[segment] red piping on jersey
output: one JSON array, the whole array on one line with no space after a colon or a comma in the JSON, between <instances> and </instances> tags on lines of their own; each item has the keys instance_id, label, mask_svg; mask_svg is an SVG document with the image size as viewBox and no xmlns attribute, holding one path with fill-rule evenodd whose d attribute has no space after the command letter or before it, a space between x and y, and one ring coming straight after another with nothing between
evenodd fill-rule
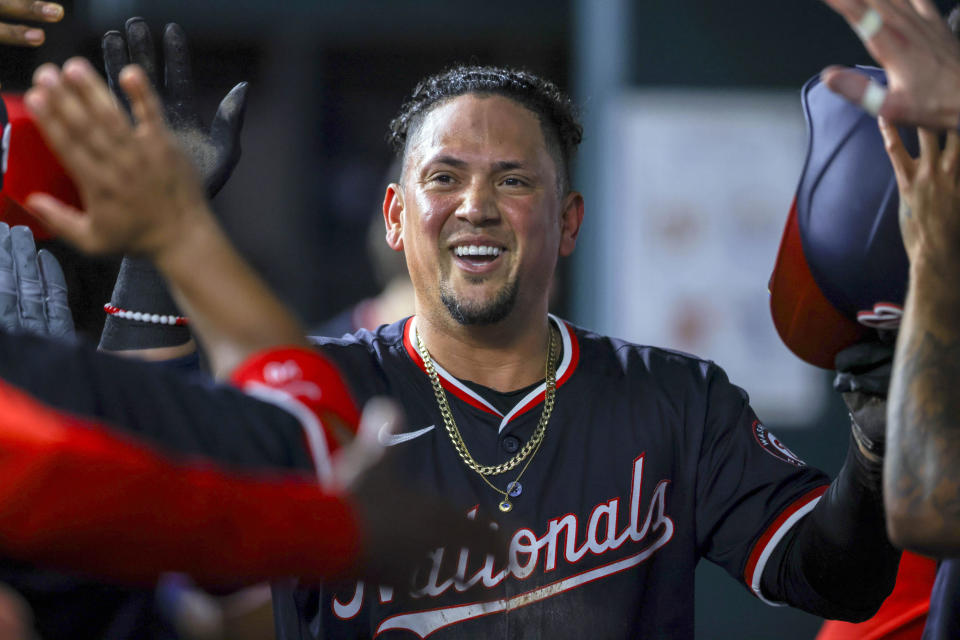
<instances>
[{"instance_id":1,"label":"red piping on jersey","mask_svg":"<svg viewBox=\"0 0 960 640\"><path fill-rule=\"evenodd\" d=\"M769 543L789 518L812 501L821 497L830 485L825 485L810 491L784 509L780 514L758 539L750 553L744 572L744 579L747 586L753 591L754 574L761 556Z\"/></svg>"},{"instance_id":2,"label":"red piping on jersey","mask_svg":"<svg viewBox=\"0 0 960 640\"><path fill-rule=\"evenodd\" d=\"M575 334L569 324L564 321L554 318L561 333L561 339L568 338L569 359L566 366L561 365L555 387L559 388L568 381L579 362L579 345ZM451 393L462 401L489 414L504 418L503 414L485 402L471 391L465 390L447 376L438 367L437 372L441 385L447 392ZM403 344L411 360L426 374L426 367L417 347L413 342L413 333L412 329L413 317L406 319L403 329ZM518 404L507 414L509 422L543 402L545 395L545 388L522 404Z\"/></svg>"},{"instance_id":3,"label":"red piping on jersey","mask_svg":"<svg viewBox=\"0 0 960 640\"><path fill-rule=\"evenodd\" d=\"M466 393L462 390L454 385L444 376L440 375L438 370L441 386L448 392L453 394L461 400L480 410L491 414L502 417L502 414L491 407L481 402L476 398ZM412 324L413 318L412 316L406 320L403 330L403 344L409 356L416 365L425 373L427 373L425 364L416 346L412 341Z\"/></svg>"},{"instance_id":4,"label":"red piping on jersey","mask_svg":"<svg viewBox=\"0 0 960 640\"><path fill-rule=\"evenodd\" d=\"M295 575L312 582L346 573L359 555L359 527L350 505L337 496L325 493L312 478L290 473L231 472L201 458L175 461L134 440L114 433L100 423L49 408L15 387L0 380L0 553L30 562L74 570L125 583L150 584L164 571L189 572L199 583L212 586L230 586Z\"/></svg>"}]
</instances>

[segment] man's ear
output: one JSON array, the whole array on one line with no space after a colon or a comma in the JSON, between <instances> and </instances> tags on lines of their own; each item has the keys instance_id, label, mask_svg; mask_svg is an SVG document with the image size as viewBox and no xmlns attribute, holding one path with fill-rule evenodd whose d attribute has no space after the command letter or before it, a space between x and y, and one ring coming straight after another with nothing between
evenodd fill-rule
<instances>
[{"instance_id":1,"label":"man's ear","mask_svg":"<svg viewBox=\"0 0 960 640\"><path fill-rule=\"evenodd\" d=\"M561 226L561 238L559 248L559 256L564 257L571 255L575 247L576 241L584 216L584 200L580 192L570 191L564 199L560 222Z\"/></svg>"},{"instance_id":2,"label":"man's ear","mask_svg":"<svg viewBox=\"0 0 960 640\"><path fill-rule=\"evenodd\" d=\"M403 251L403 218L404 208L402 188L398 183L391 183L387 187L383 204L383 212L386 231L386 243L395 251Z\"/></svg>"}]
</instances>

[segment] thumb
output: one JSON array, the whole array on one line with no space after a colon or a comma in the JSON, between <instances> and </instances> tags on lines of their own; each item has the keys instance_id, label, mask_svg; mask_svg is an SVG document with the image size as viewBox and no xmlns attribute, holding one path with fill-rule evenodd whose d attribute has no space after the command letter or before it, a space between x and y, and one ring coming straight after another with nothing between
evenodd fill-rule
<instances>
[{"instance_id":1,"label":"thumb","mask_svg":"<svg viewBox=\"0 0 960 640\"><path fill-rule=\"evenodd\" d=\"M239 156L240 133L243 125L247 103L248 83L242 82L234 86L221 102L216 113L211 125L211 138L215 146L221 149L235 145Z\"/></svg>"},{"instance_id":2,"label":"thumb","mask_svg":"<svg viewBox=\"0 0 960 640\"><path fill-rule=\"evenodd\" d=\"M379 433L393 434L402 422L402 411L397 403L385 397L374 397L364 406L356 437L348 446L337 452L332 464L332 490L349 490L355 485L360 477L381 460L384 453L384 447L379 440Z\"/></svg>"},{"instance_id":3,"label":"thumb","mask_svg":"<svg viewBox=\"0 0 960 640\"><path fill-rule=\"evenodd\" d=\"M211 198L216 195L226 182L239 160L241 151L240 136L246 109L248 82L241 82L234 87L221 102L211 124L210 133L210 140L215 152L215 163L210 174L205 177L207 195Z\"/></svg>"},{"instance_id":4,"label":"thumb","mask_svg":"<svg viewBox=\"0 0 960 640\"><path fill-rule=\"evenodd\" d=\"M820 75L822 81L830 90L875 116L880 113L892 120L896 120L892 115L885 111L882 112L887 95L887 89L879 83L867 76L853 69L837 66L830 66L823 70Z\"/></svg>"},{"instance_id":5,"label":"thumb","mask_svg":"<svg viewBox=\"0 0 960 640\"><path fill-rule=\"evenodd\" d=\"M52 196L44 193L34 193L28 197L25 204L27 211L36 217L55 235L63 238L78 248L85 251L92 251L94 248L89 241L87 232L88 224L86 217L82 212Z\"/></svg>"}]
</instances>

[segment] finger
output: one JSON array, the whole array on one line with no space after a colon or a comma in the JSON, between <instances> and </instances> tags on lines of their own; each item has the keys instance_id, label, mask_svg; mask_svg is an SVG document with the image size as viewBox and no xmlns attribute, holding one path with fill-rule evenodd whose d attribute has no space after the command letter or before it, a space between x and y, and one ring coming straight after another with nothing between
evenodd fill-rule
<instances>
[{"instance_id":1,"label":"finger","mask_svg":"<svg viewBox=\"0 0 960 640\"><path fill-rule=\"evenodd\" d=\"M239 160L241 153L241 135L247 103L248 83L242 82L234 87L221 102L211 125L210 134L212 144L217 151L217 165L211 173L205 176L207 195L211 198L218 193L229 177Z\"/></svg>"},{"instance_id":2,"label":"finger","mask_svg":"<svg viewBox=\"0 0 960 640\"><path fill-rule=\"evenodd\" d=\"M46 91L46 109L41 118L34 117L36 122L44 121L45 132L57 153L64 159L74 156L88 156L96 161L104 161L112 156L116 146L114 141L115 131L110 132L97 120L96 115L77 87L85 81L99 83L103 92L108 91L90 65L83 59L72 59L66 63L64 72L58 75L43 73L37 81ZM118 112L113 128L125 126ZM95 167L87 167L93 171L96 176Z\"/></svg>"},{"instance_id":3,"label":"finger","mask_svg":"<svg viewBox=\"0 0 960 640\"><path fill-rule=\"evenodd\" d=\"M38 259L43 289L45 293L45 312L47 319L49 335L57 337L73 337L75 333L74 324L68 301L68 292L64 272L53 254L45 250L41 250L38 254Z\"/></svg>"},{"instance_id":4,"label":"finger","mask_svg":"<svg viewBox=\"0 0 960 640\"><path fill-rule=\"evenodd\" d=\"M9 226L5 223L0 222L0 328L7 332L20 330L19 307L17 296L16 276L14 268Z\"/></svg>"},{"instance_id":5,"label":"finger","mask_svg":"<svg viewBox=\"0 0 960 640\"><path fill-rule=\"evenodd\" d=\"M899 0L895 2L888 0L866 0L871 9L877 12L879 19L882 23L882 27L877 30L877 35L881 36L881 30L900 37L901 43L909 42L917 42L925 30L925 23L919 17L910 5L908 0Z\"/></svg>"},{"instance_id":6,"label":"finger","mask_svg":"<svg viewBox=\"0 0 960 640\"><path fill-rule=\"evenodd\" d=\"M11 228L10 233L14 265L17 277L17 286L19 298L22 328L35 335L45 335L47 331L46 321L44 313L43 292L34 239L31 230L25 226L19 225Z\"/></svg>"},{"instance_id":7,"label":"finger","mask_svg":"<svg viewBox=\"0 0 960 640\"><path fill-rule=\"evenodd\" d=\"M25 105L47 144L61 161L64 167L80 188L84 190L100 181L99 161L92 157L84 145L77 144L73 134L66 126L60 114L51 107L51 94L47 86L35 86L25 94Z\"/></svg>"},{"instance_id":8,"label":"finger","mask_svg":"<svg viewBox=\"0 0 960 640\"><path fill-rule=\"evenodd\" d=\"M887 89L868 76L848 68L832 66L821 71L821 80L830 90L842 96L850 102L859 106L868 113L874 116L878 115L883 108L887 97Z\"/></svg>"},{"instance_id":9,"label":"finger","mask_svg":"<svg viewBox=\"0 0 960 640\"><path fill-rule=\"evenodd\" d=\"M829 5L833 10L842 15L851 27L857 23L861 18L863 13L867 8L864 0L824 0L825 4Z\"/></svg>"},{"instance_id":10,"label":"finger","mask_svg":"<svg viewBox=\"0 0 960 640\"><path fill-rule=\"evenodd\" d=\"M104 61L105 72L110 89L123 106L129 111L129 104L119 85L119 75L122 69L129 64L129 57L125 40L119 31L113 30L106 33L103 38L101 45Z\"/></svg>"},{"instance_id":11,"label":"finger","mask_svg":"<svg viewBox=\"0 0 960 640\"><path fill-rule=\"evenodd\" d=\"M241 132L244 120L247 103L248 87L248 82L242 82L234 86L221 102L211 125L211 138L215 146L219 148L228 148L234 145L239 146Z\"/></svg>"},{"instance_id":12,"label":"finger","mask_svg":"<svg viewBox=\"0 0 960 640\"><path fill-rule=\"evenodd\" d=\"M886 151L894 170L899 187L903 190L906 186L912 182L915 162L905 147L895 125L885 118L881 117L878 121L879 128L883 139Z\"/></svg>"},{"instance_id":13,"label":"finger","mask_svg":"<svg viewBox=\"0 0 960 640\"><path fill-rule=\"evenodd\" d=\"M125 27L130 58L130 63L139 65L145 72L152 86L159 88L155 47L147 24L142 17L134 17L127 20Z\"/></svg>"},{"instance_id":14,"label":"finger","mask_svg":"<svg viewBox=\"0 0 960 640\"><path fill-rule=\"evenodd\" d=\"M144 71L138 65L130 65L121 72L120 83L130 102L133 114L137 123L153 128L163 128L165 124L164 119L162 105L157 95L152 88Z\"/></svg>"},{"instance_id":15,"label":"finger","mask_svg":"<svg viewBox=\"0 0 960 640\"><path fill-rule=\"evenodd\" d=\"M864 44L871 56L882 65L895 58L909 39L909 35L901 31L906 27L908 32L911 30L898 15L891 5L880 0L851 0L831 1L827 0L828 4L842 15ZM916 32L915 25L911 31Z\"/></svg>"},{"instance_id":16,"label":"finger","mask_svg":"<svg viewBox=\"0 0 960 640\"><path fill-rule=\"evenodd\" d=\"M960 167L960 134L955 130L947 131L945 145L941 155L941 168L942 172L949 176L956 176Z\"/></svg>"},{"instance_id":17,"label":"finger","mask_svg":"<svg viewBox=\"0 0 960 640\"><path fill-rule=\"evenodd\" d=\"M110 144L116 144L130 132L129 120L120 110L109 89L86 59L76 58L66 61L62 75L65 82L76 94L81 104L86 110L86 117L92 120L95 125L101 127Z\"/></svg>"},{"instance_id":18,"label":"finger","mask_svg":"<svg viewBox=\"0 0 960 640\"><path fill-rule=\"evenodd\" d=\"M0 23L0 45L21 46L26 46L35 47L41 45L45 40L45 35L44 30L24 25L16 25L4 23Z\"/></svg>"},{"instance_id":19,"label":"finger","mask_svg":"<svg viewBox=\"0 0 960 640\"><path fill-rule=\"evenodd\" d=\"M200 129L200 120L194 105L194 86L188 44L185 32L178 24L172 23L165 26L162 39L164 54L164 78L168 108L177 125L182 124Z\"/></svg>"},{"instance_id":20,"label":"finger","mask_svg":"<svg viewBox=\"0 0 960 640\"><path fill-rule=\"evenodd\" d=\"M911 0L911 4L918 15L929 21L943 22L943 19L935 6L928 0Z\"/></svg>"},{"instance_id":21,"label":"finger","mask_svg":"<svg viewBox=\"0 0 960 640\"><path fill-rule=\"evenodd\" d=\"M56 235L61 237L81 250L92 252L97 248L90 238L89 225L85 215L80 211L50 195L41 193L30 194L26 202L27 210L34 215Z\"/></svg>"},{"instance_id":22,"label":"finger","mask_svg":"<svg viewBox=\"0 0 960 640\"><path fill-rule=\"evenodd\" d=\"M940 150L938 136L936 132L925 127L920 127L918 130L918 135L920 154L920 163L930 170L934 170L938 166L940 155Z\"/></svg>"},{"instance_id":23,"label":"finger","mask_svg":"<svg viewBox=\"0 0 960 640\"><path fill-rule=\"evenodd\" d=\"M60 4L49 2L40 2L32 0L0 0L0 15L10 18L49 22L56 22L63 18L64 10Z\"/></svg>"}]
</instances>

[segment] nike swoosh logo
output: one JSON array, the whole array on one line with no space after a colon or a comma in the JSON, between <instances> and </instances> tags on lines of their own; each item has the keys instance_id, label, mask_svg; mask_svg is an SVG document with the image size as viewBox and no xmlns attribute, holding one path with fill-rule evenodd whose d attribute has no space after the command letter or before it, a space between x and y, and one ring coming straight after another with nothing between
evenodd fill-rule
<instances>
[{"instance_id":1,"label":"nike swoosh logo","mask_svg":"<svg viewBox=\"0 0 960 640\"><path fill-rule=\"evenodd\" d=\"M435 428L435 425L430 425L424 428L414 431L397 434L392 434L387 431L387 425L383 425L378 433L378 441L384 446L393 446L411 440L429 432Z\"/></svg>"}]
</instances>

